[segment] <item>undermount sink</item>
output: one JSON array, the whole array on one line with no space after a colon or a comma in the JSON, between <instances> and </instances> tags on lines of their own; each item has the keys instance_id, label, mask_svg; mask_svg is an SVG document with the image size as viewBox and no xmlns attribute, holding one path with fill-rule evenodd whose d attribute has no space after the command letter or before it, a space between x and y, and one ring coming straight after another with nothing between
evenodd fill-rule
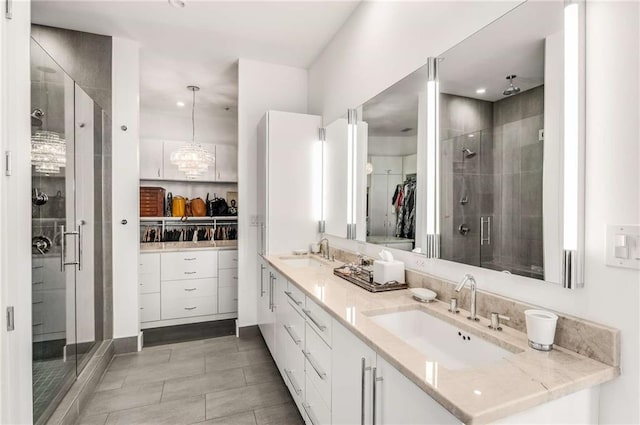
<instances>
[{"instance_id":1,"label":"undermount sink","mask_svg":"<svg viewBox=\"0 0 640 425\"><path fill-rule=\"evenodd\" d=\"M446 368L453 370L479 366L496 361L513 353L494 344L460 329L425 312L417 309L370 316L373 321Z\"/></svg>"},{"instance_id":2,"label":"undermount sink","mask_svg":"<svg viewBox=\"0 0 640 425\"><path fill-rule=\"evenodd\" d=\"M313 267L321 267L325 264L314 258L310 257L296 258L288 258L286 257L281 259L285 265L292 267L298 268Z\"/></svg>"}]
</instances>

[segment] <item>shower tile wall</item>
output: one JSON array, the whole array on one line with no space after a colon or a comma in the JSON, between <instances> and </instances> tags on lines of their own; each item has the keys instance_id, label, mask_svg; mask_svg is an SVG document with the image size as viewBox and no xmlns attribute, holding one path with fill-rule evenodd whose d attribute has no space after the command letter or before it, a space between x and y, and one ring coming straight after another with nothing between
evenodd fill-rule
<instances>
[{"instance_id":1,"label":"shower tile wall","mask_svg":"<svg viewBox=\"0 0 640 425\"><path fill-rule=\"evenodd\" d=\"M538 131L543 128L544 85L495 102L484 101L441 93L440 103L441 165L441 257L452 261L505 270L532 277L542 278L542 163L543 143L538 141ZM491 244L480 245L480 217L491 217ZM465 236L459 234L458 227L465 223L471 231ZM462 151L467 148L478 155L466 159ZM465 196L468 202L464 205L460 202Z\"/></svg>"},{"instance_id":2,"label":"shower tile wall","mask_svg":"<svg viewBox=\"0 0 640 425\"><path fill-rule=\"evenodd\" d=\"M493 118L493 107L491 102L446 94L441 94L440 101L441 169L441 208L442 212L441 231L441 258L480 266L480 216L493 214L495 195L493 180L494 151L492 134ZM465 236L459 233L458 228L461 224L466 224L471 231ZM466 148L478 154L472 158L464 158L462 151ZM463 205L460 200L466 196L468 202ZM485 249L483 253L490 258L491 252Z\"/></svg>"},{"instance_id":3,"label":"shower tile wall","mask_svg":"<svg viewBox=\"0 0 640 425\"><path fill-rule=\"evenodd\" d=\"M502 152L501 169L495 168L495 189L501 191L500 200L495 203L495 228L499 230L499 235L493 246L493 262L496 268L510 270L530 277L543 278L542 203L543 142L539 140L539 130L544 129L544 86L540 86L514 96L503 99L493 104L494 137L496 148Z\"/></svg>"}]
</instances>

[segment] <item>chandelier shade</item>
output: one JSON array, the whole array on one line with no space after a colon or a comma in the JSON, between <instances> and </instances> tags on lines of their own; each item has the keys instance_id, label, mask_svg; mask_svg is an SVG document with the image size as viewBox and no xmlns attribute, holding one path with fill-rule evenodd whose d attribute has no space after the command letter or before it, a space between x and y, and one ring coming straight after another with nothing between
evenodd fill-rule
<instances>
[{"instance_id":1,"label":"chandelier shade","mask_svg":"<svg viewBox=\"0 0 640 425\"><path fill-rule=\"evenodd\" d=\"M182 146L177 150L172 152L170 156L171 163L177 166L180 171L184 173L187 179L196 179L204 175L208 171L209 167L214 165L215 161L215 156L204 146L195 142L195 93L201 89L199 87L190 85L186 88L192 91L193 95L192 112L192 141Z\"/></svg>"}]
</instances>

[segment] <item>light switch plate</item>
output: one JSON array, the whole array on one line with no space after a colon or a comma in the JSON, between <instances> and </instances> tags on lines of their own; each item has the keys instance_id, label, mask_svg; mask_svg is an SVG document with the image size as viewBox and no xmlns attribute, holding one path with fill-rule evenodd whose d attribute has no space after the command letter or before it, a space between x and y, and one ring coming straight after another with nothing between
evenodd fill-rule
<instances>
[{"instance_id":1,"label":"light switch plate","mask_svg":"<svg viewBox=\"0 0 640 425\"><path fill-rule=\"evenodd\" d=\"M636 225L607 225L606 246L606 264L610 266L636 269L640 270L640 226Z\"/></svg>"}]
</instances>

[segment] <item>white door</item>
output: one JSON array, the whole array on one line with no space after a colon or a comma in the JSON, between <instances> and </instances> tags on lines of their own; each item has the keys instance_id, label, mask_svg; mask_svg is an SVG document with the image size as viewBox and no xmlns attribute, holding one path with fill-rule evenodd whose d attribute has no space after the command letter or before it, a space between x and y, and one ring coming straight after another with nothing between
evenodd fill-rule
<instances>
[{"instance_id":1,"label":"white door","mask_svg":"<svg viewBox=\"0 0 640 425\"><path fill-rule=\"evenodd\" d=\"M162 170L163 166L163 143L161 140L151 139L141 139L140 144L140 179L146 179L150 180L163 178L163 174Z\"/></svg>"},{"instance_id":2,"label":"white door","mask_svg":"<svg viewBox=\"0 0 640 425\"><path fill-rule=\"evenodd\" d=\"M237 167L238 156L237 158L237 147L228 145L215 145L215 181L232 182L237 182L238 178Z\"/></svg>"},{"instance_id":3,"label":"white door","mask_svg":"<svg viewBox=\"0 0 640 425\"><path fill-rule=\"evenodd\" d=\"M331 396L332 416L333 425L361 424L364 416L364 423L370 425L372 418L372 406L371 401L372 389L371 376L372 372L371 368L376 366L376 353L338 322L333 320L331 361L332 367L332 392Z\"/></svg>"},{"instance_id":4,"label":"white door","mask_svg":"<svg viewBox=\"0 0 640 425\"><path fill-rule=\"evenodd\" d=\"M369 193L369 216L370 236L387 236L388 206L391 202L391 200L388 196L387 184L388 176L385 174L373 174L371 177L371 185Z\"/></svg>"},{"instance_id":5,"label":"white door","mask_svg":"<svg viewBox=\"0 0 640 425\"><path fill-rule=\"evenodd\" d=\"M375 407L376 413L375 422L371 425L388 424L405 424L436 425L461 424L459 420L380 356L377 356L375 374L379 380L375 383L376 387L376 394ZM425 366L425 380L432 385L437 386L437 372L438 364L428 362Z\"/></svg>"}]
</instances>

